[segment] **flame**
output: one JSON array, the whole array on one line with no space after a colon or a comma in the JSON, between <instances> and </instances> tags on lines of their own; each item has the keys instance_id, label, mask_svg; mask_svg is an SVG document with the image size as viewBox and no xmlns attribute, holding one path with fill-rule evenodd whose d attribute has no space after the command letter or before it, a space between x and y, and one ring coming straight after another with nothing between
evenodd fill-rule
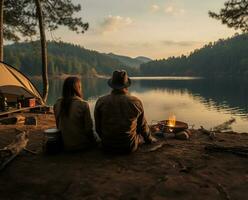
<instances>
[{"instance_id":1,"label":"flame","mask_svg":"<svg viewBox=\"0 0 248 200\"><path fill-rule=\"evenodd\" d=\"M176 125L176 116L174 115L170 115L168 120L167 123L168 126L173 127Z\"/></svg>"}]
</instances>

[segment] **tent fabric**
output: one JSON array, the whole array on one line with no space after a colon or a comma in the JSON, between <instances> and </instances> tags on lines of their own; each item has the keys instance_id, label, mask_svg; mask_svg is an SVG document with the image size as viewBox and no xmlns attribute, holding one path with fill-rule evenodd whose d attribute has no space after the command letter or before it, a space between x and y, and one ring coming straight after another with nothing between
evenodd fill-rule
<instances>
[{"instance_id":1,"label":"tent fabric","mask_svg":"<svg viewBox=\"0 0 248 200\"><path fill-rule=\"evenodd\" d=\"M18 96L23 95L27 98L32 97L33 97L37 98L40 104L44 104L44 103L41 96L35 87L27 77L25 76L20 72L14 68L4 63L0 62L0 92L9 94L18 95Z\"/></svg>"}]
</instances>

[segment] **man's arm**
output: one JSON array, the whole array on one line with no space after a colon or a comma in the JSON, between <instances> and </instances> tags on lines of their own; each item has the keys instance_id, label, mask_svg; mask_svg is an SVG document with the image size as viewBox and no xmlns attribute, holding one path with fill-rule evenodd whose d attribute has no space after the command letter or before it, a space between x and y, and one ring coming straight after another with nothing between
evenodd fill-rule
<instances>
[{"instance_id":1,"label":"man's arm","mask_svg":"<svg viewBox=\"0 0 248 200\"><path fill-rule=\"evenodd\" d=\"M101 138L102 133L101 132L101 115L100 108L100 104L99 99L96 103L94 113L95 123L95 127L96 131L100 138Z\"/></svg>"},{"instance_id":2,"label":"man's arm","mask_svg":"<svg viewBox=\"0 0 248 200\"><path fill-rule=\"evenodd\" d=\"M150 131L148 124L145 117L144 112L143 106L141 100L139 103L140 115L138 116L137 123L137 134L140 134L144 139L145 143L152 143L154 139L151 134Z\"/></svg>"}]
</instances>

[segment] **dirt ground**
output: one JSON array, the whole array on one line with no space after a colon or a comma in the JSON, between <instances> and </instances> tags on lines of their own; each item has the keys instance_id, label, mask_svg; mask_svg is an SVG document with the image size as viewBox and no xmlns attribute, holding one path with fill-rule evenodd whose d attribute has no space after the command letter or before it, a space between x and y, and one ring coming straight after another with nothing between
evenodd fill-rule
<instances>
[{"instance_id":1,"label":"dirt ground","mask_svg":"<svg viewBox=\"0 0 248 200\"><path fill-rule=\"evenodd\" d=\"M42 153L43 130L49 128L54 127L55 123L52 115L37 115L38 119L38 126L19 126L18 129L30 129L30 135L28 149L38 152L38 154L34 155L27 152L23 152L0 173L0 199L3 200L11 199L16 200L55 200L80 199L105 200L117 199L126 200L145 199L149 200L176 199L187 200L192 199L231 200L243 200L248 198L248 158L228 153L208 153L204 147L212 143L227 146L248 146L248 134L217 134L215 140L210 140L208 136L196 131L188 141L181 141L173 139L168 139L163 147L153 152L146 152L152 147L148 145L142 146L139 151L130 155L110 155L102 153L100 149L97 149L82 153L66 154L66 153L54 156L47 156ZM16 132L15 130L16 126L10 125L0 125L0 148L2 148L10 143L15 136Z\"/></svg>"}]
</instances>

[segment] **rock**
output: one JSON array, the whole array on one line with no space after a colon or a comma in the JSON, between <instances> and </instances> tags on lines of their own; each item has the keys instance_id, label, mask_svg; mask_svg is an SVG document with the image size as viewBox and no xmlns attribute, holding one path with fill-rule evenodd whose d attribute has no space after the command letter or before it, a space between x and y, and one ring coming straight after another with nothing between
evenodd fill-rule
<instances>
[{"instance_id":1,"label":"rock","mask_svg":"<svg viewBox=\"0 0 248 200\"><path fill-rule=\"evenodd\" d=\"M37 118L32 116L30 117L26 117L25 120L25 125L33 125L37 126Z\"/></svg>"},{"instance_id":2,"label":"rock","mask_svg":"<svg viewBox=\"0 0 248 200\"><path fill-rule=\"evenodd\" d=\"M179 140L188 140L189 139L189 135L186 131L182 131L180 132L175 134L175 138Z\"/></svg>"},{"instance_id":3,"label":"rock","mask_svg":"<svg viewBox=\"0 0 248 200\"><path fill-rule=\"evenodd\" d=\"M0 124L7 125L12 125L17 124L21 125L19 124L24 124L25 120L25 117L20 115L16 115L18 116L4 118L0 120Z\"/></svg>"}]
</instances>

